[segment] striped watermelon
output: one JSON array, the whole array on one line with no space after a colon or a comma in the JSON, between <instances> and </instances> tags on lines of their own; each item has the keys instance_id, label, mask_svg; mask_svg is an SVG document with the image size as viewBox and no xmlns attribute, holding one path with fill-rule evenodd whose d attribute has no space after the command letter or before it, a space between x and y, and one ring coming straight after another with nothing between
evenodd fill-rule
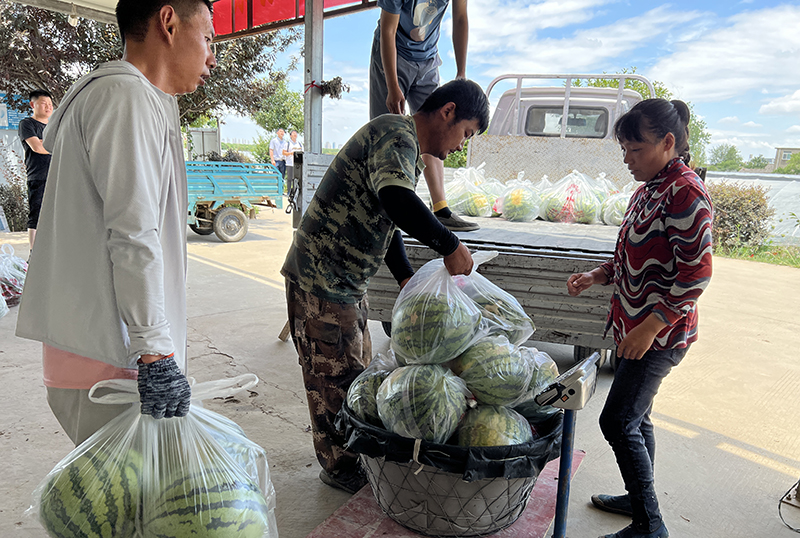
<instances>
[{"instance_id":1,"label":"striped watermelon","mask_svg":"<svg viewBox=\"0 0 800 538\"><path fill-rule=\"evenodd\" d=\"M263 538L268 533L268 510L265 499L257 485L248 479L236 476L226 470L207 468L178 478L165 486L161 495L143 515L143 538Z\"/></svg>"},{"instance_id":2,"label":"striped watermelon","mask_svg":"<svg viewBox=\"0 0 800 538\"><path fill-rule=\"evenodd\" d=\"M382 384L378 390L377 401L378 414L385 428L399 435L441 443L445 442L454 432L467 407L467 390L464 382L444 366L438 365L418 365L401 367L393 371Z\"/></svg>"},{"instance_id":3,"label":"striped watermelon","mask_svg":"<svg viewBox=\"0 0 800 538\"><path fill-rule=\"evenodd\" d=\"M514 410L502 406L480 405L478 407L468 410L458 430L458 445L467 447L504 446L522 444L533 440L533 433L530 425L526 419Z\"/></svg>"},{"instance_id":4,"label":"striped watermelon","mask_svg":"<svg viewBox=\"0 0 800 538\"><path fill-rule=\"evenodd\" d=\"M383 426L378 414L376 398L378 390L381 385L391 372L388 370L373 370L369 371L365 371L356 378L348 389L347 398L347 404L357 417L366 422L381 427Z\"/></svg>"},{"instance_id":5,"label":"striped watermelon","mask_svg":"<svg viewBox=\"0 0 800 538\"><path fill-rule=\"evenodd\" d=\"M520 355L504 336L492 336L480 340L451 362L449 367L461 378L480 404L497 405L509 405L516 401L528 390L531 374L528 362L524 361Z\"/></svg>"},{"instance_id":6,"label":"striped watermelon","mask_svg":"<svg viewBox=\"0 0 800 538\"><path fill-rule=\"evenodd\" d=\"M466 192L451 203L453 210L464 215L478 217L487 217L491 215L491 202L489 197L485 194L481 192Z\"/></svg>"},{"instance_id":7,"label":"striped watermelon","mask_svg":"<svg viewBox=\"0 0 800 538\"><path fill-rule=\"evenodd\" d=\"M502 210L502 214L504 218L510 221L518 221L525 222L535 220L539 213L539 207L541 203L539 195L533 190L526 188L517 188L506 193L503 199Z\"/></svg>"},{"instance_id":8,"label":"striped watermelon","mask_svg":"<svg viewBox=\"0 0 800 538\"><path fill-rule=\"evenodd\" d=\"M129 538L134 536L136 514L140 502L142 457L138 451L130 450L119 455L107 453L98 448L86 452L54 474L43 491L41 497L39 516L41 523L53 538Z\"/></svg>"},{"instance_id":9,"label":"striped watermelon","mask_svg":"<svg viewBox=\"0 0 800 538\"><path fill-rule=\"evenodd\" d=\"M477 304L482 310L482 315L494 325L490 332L504 334L512 344L520 345L529 339L535 330L533 322L516 298L479 273L473 273L468 276L453 277L459 288Z\"/></svg>"},{"instance_id":10,"label":"striped watermelon","mask_svg":"<svg viewBox=\"0 0 800 538\"><path fill-rule=\"evenodd\" d=\"M446 362L458 356L470 343L479 327L482 313L457 288L453 287L459 295L450 293L434 293L423 291L399 297L393 311L391 345L399 360L409 364L438 364Z\"/></svg>"}]
</instances>

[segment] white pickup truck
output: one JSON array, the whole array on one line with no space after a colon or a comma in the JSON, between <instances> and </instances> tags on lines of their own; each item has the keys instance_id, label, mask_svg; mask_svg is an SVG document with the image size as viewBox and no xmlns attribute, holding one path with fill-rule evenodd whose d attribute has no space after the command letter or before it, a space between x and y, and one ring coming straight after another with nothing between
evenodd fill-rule
<instances>
[{"instance_id":1,"label":"white pickup truck","mask_svg":"<svg viewBox=\"0 0 800 538\"><path fill-rule=\"evenodd\" d=\"M539 179L545 174L554 182L576 169L592 178L602 173L620 186L632 180L617 144L612 137L613 122L643 98L639 93L624 87L626 80L639 80L655 96L654 88L646 78L635 74L616 75L577 74L573 75L505 75L497 78L488 87L487 94L492 103L492 90L500 83L513 85L497 99L488 131L469 142L468 165L475 167L483 164L484 175L504 182L516 178L522 170L526 178ZM570 273L588 271L612 256L618 228L612 226L543 222L509 222L501 218L476 218L482 228L478 231L458 233L459 239L472 250L497 250L501 254L479 268L481 273L517 298L534 321L537 329L531 340L574 345L574 359L581 360L596 350L609 350L613 345L611 338L603 336L611 287L596 286L577 297L568 296L565 283ZM385 265L372 279L368 291L371 318L383 321L385 330L390 331L391 312L398 292L397 285ZM407 256L415 269L436 256L435 252L406 237ZM602 79L617 81L617 87L575 87L572 82L579 80ZM557 86L538 86L543 80L556 80Z\"/></svg>"}]
</instances>

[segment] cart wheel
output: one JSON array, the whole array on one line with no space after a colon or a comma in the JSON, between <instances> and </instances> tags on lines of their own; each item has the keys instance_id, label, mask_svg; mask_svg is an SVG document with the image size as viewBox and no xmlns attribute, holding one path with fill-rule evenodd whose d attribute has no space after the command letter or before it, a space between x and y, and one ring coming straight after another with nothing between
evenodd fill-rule
<instances>
[{"instance_id":1,"label":"cart wheel","mask_svg":"<svg viewBox=\"0 0 800 538\"><path fill-rule=\"evenodd\" d=\"M190 224L189 226L192 231L199 235L204 236L214 233L214 229L213 226L204 227L200 227L195 224Z\"/></svg>"},{"instance_id":2,"label":"cart wheel","mask_svg":"<svg viewBox=\"0 0 800 538\"><path fill-rule=\"evenodd\" d=\"M388 321L383 321L382 324L383 329L386 335L386 336L391 337L391 335L392 323Z\"/></svg>"},{"instance_id":3,"label":"cart wheel","mask_svg":"<svg viewBox=\"0 0 800 538\"><path fill-rule=\"evenodd\" d=\"M248 223L246 215L240 209L233 207L224 207L215 216L213 222L213 232L224 242L236 242L240 240L247 234L248 228Z\"/></svg>"}]
</instances>

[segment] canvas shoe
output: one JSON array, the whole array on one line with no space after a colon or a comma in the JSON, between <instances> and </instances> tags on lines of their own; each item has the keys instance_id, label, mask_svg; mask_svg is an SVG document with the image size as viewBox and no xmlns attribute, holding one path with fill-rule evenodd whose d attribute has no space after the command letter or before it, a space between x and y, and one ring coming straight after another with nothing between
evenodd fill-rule
<instances>
[{"instance_id":1,"label":"canvas shoe","mask_svg":"<svg viewBox=\"0 0 800 538\"><path fill-rule=\"evenodd\" d=\"M477 230L481 227L476 223L467 221L452 213L450 217L444 218L437 215L437 219L448 229L455 232L465 232Z\"/></svg>"},{"instance_id":2,"label":"canvas shoe","mask_svg":"<svg viewBox=\"0 0 800 538\"><path fill-rule=\"evenodd\" d=\"M600 494L591 496L591 501L594 506L599 509L608 512L632 517L631 503L627 494L614 496L610 495Z\"/></svg>"},{"instance_id":3,"label":"canvas shoe","mask_svg":"<svg viewBox=\"0 0 800 538\"><path fill-rule=\"evenodd\" d=\"M324 470L320 471L319 476L320 480L327 485L344 491L352 495L356 493L365 486L369 482L362 472L358 472L355 476L346 478L336 476L336 479Z\"/></svg>"}]
</instances>

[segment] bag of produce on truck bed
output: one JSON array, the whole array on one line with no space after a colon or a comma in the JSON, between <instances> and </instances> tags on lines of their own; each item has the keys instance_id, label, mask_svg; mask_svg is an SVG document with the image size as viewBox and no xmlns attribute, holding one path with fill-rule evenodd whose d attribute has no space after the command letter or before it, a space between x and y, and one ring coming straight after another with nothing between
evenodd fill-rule
<instances>
[{"instance_id":1,"label":"bag of produce on truck bed","mask_svg":"<svg viewBox=\"0 0 800 538\"><path fill-rule=\"evenodd\" d=\"M400 367L394 370L381 385L377 394L377 408L380 419L386 429L398 435L439 443L445 442L455 431L467 408L469 392L464 381L443 365L416 365Z\"/></svg>"},{"instance_id":2,"label":"bag of produce on truck bed","mask_svg":"<svg viewBox=\"0 0 800 538\"><path fill-rule=\"evenodd\" d=\"M535 396L556 380L559 374L557 366L551 357L546 353L539 351L535 348L520 347L519 350L522 357L530 364L533 371L528 390L518 402L514 404L513 408L528 420L533 423L543 422L559 412L557 408L550 406L541 406L534 401Z\"/></svg>"},{"instance_id":3,"label":"bag of produce on truck bed","mask_svg":"<svg viewBox=\"0 0 800 538\"><path fill-rule=\"evenodd\" d=\"M383 427L377 409L377 393L380 386L393 370L397 368L398 364L393 352L390 349L386 355L379 353L374 357L367 368L359 374L349 387L346 400L348 405L358 418L366 422L379 427Z\"/></svg>"},{"instance_id":4,"label":"bag of produce on truck bed","mask_svg":"<svg viewBox=\"0 0 800 538\"><path fill-rule=\"evenodd\" d=\"M479 404L494 405L511 405L519 400L529 390L530 382L534 372L532 363L523 359L517 347L511 344L504 335L486 337L478 341L457 358L448 363L453 372L465 381L466 385Z\"/></svg>"},{"instance_id":5,"label":"bag of produce on truck bed","mask_svg":"<svg viewBox=\"0 0 800 538\"><path fill-rule=\"evenodd\" d=\"M454 278L456 285L480 307L483 317L488 323L488 330L491 335L497 333L505 335L512 344L517 345L521 344L528 340L535 330L534 324L517 299L476 271L480 265L492 259L499 254L495 251L478 251L473 256L474 264L473 271L468 275L459 275Z\"/></svg>"},{"instance_id":6,"label":"bag of produce on truck bed","mask_svg":"<svg viewBox=\"0 0 800 538\"><path fill-rule=\"evenodd\" d=\"M602 203L602 222L607 225L617 226L621 225L624 216L631 198L632 193L628 192L621 192L610 196Z\"/></svg>"},{"instance_id":7,"label":"bag of produce on truck bed","mask_svg":"<svg viewBox=\"0 0 800 538\"><path fill-rule=\"evenodd\" d=\"M499 211L506 220L517 222L528 222L536 219L539 213L539 208L541 200L539 195L531 186L527 181L525 185L511 185L506 191L498 208Z\"/></svg>"},{"instance_id":8,"label":"bag of produce on truck bed","mask_svg":"<svg viewBox=\"0 0 800 538\"><path fill-rule=\"evenodd\" d=\"M468 410L458 429L457 434L458 445L465 447L481 447L518 445L533 441L534 437L530 423L519 413L507 407L491 405L479 405L475 408Z\"/></svg>"},{"instance_id":9,"label":"bag of produce on truck bed","mask_svg":"<svg viewBox=\"0 0 800 538\"><path fill-rule=\"evenodd\" d=\"M541 195L542 200L540 214L543 219L553 222L593 224L598 221L600 208L600 203L592 186L591 178L575 170L560 180L550 189Z\"/></svg>"},{"instance_id":10,"label":"bag of produce on truck bed","mask_svg":"<svg viewBox=\"0 0 800 538\"><path fill-rule=\"evenodd\" d=\"M136 380L108 380L97 383L90 392L90 399L97 403L134 404L67 455L45 478L35 490L33 504L27 513L37 517L52 538L181 538L191 536L199 538L277 538L274 491L264 450L248 439L236 423L198 405L200 400L217 397L224 398L255 385L257 376L247 374L237 378L194 385L190 410L186 417L157 419L140 413Z\"/></svg>"},{"instance_id":11,"label":"bag of produce on truck bed","mask_svg":"<svg viewBox=\"0 0 800 538\"><path fill-rule=\"evenodd\" d=\"M426 263L408 282L400 292L393 308L391 346L400 364L441 364L458 356L474 341L486 332L488 326L483 321L480 309L455 283L444 265L443 259L439 258Z\"/></svg>"},{"instance_id":12,"label":"bag of produce on truck bed","mask_svg":"<svg viewBox=\"0 0 800 538\"><path fill-rule=\"evenodd\" d=\"M481 217L487 217L491 215L492 200L481 188L484 182L483 169L468 168L455 170L453 181L448 182L445 186L448 203L452 211L462 215Z\"/></svg>"}]
</instances>

